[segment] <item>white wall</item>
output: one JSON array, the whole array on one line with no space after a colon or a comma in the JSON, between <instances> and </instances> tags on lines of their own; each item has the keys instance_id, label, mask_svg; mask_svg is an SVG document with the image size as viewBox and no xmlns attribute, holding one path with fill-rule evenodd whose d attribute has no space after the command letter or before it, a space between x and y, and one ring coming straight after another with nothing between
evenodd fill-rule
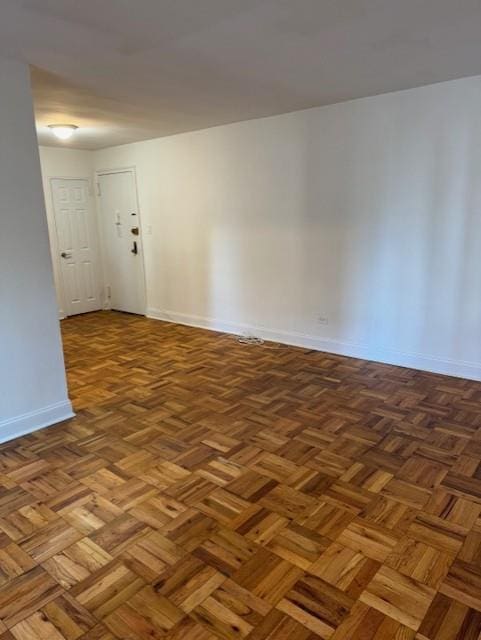
<instances>
[{"instance_id":1,"label":"white wall","mask_svg":"<svg viewBox=\"0 0 481 640\"><path fill-rule=\"evenodd\" d=\"M65 148L40 146L39 150L48 226L52 256L53 269L59 315L62 319L65 316L63 294L61 283L58 242L55 223L50 180L54 178L83 178L89 181L92 197L91 204L95 209L95 201L93 197L93 155L91 151L79 150Z\"/></svg>"},{"instance_id":2,"label":"white wall","mask_svg":"<svg viewBox=\"0 0 481 640\"><path fill-rule=\"evenodd\" d=\"M144 236L149 315L233 331L245 330L284 341L347 354L481 379L481 76L351 102L103 150L94 154L97 169L136 165L144 235L149 224L153 234ZM328 318L328 325L318 323L319 314Z\"/></svg>"},{"instance_id":3,"label":"white wall","mask_svg":"<svg viewBox=\"0 0 481 640\"><path fill-rule=\"evenodd\" d=\"M0 442L71 416L72 412L68 398L53 282L36 136L34 128L28 69L25 65L0 59L0 221L0 430Z\"/></svg>"}]
</instances>

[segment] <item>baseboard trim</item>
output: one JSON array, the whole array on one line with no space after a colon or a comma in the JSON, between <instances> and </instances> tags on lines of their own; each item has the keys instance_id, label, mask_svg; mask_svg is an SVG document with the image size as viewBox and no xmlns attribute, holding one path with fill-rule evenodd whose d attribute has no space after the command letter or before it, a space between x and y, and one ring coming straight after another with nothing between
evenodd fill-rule
<instances>
[{"instance_id":1,"label":"baseboard trim","mask_svg":"<svg viewBox=\"0 0 481 640\"><path fill-rule=\"evenodd\" d=\"M158 320L232 334L246 334L256 336L271 341L334 354L349 357L377 362L445 375L481 381L481 364L473 362L434 357L426 354L405 352L356 343L316 337L308 334L265 328L219 320L211 318L149 308L147 312L147 317Z\"/></svg>"},{"instance_id":2,"label":"baseboard trim","mask_svg":"<svg viewBox=\"0 0 481 640\"><path fill-rule=\"evenodd\" d=\"M0 443L6 442L20 436L28 434L75 416L71 403L69 400L53 404L38 410L0 421Z\"/></svg>"}]
</instances>

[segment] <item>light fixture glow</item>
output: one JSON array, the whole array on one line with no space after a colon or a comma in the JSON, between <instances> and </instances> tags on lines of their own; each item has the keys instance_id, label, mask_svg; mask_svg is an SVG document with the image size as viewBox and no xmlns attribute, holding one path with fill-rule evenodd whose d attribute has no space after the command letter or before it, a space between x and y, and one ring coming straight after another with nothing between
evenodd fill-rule
<instances>
[{"instance_id":1,"label":"light fixture glow","mask_svg":"<svg viewBox=\"0 0 481 640\"><path fill-rule=\"evenodd\" d=\"M78 128L76 125L70 124L52 124L48 126L56 137L61 140L65 140L69 139Z\"/></svg>"}]
</instances>

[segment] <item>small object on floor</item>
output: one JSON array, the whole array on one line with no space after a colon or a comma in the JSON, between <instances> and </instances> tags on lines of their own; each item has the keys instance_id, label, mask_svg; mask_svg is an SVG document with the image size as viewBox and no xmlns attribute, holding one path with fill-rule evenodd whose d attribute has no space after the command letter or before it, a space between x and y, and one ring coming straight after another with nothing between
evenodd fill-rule
<instances>
[{"instance_id":1,"label":"small object on floor","mask_svg":"<svg viewBox=\"0 0 481 640\"><path fill-rule=\"evenodd\" d=\"M240 336L236 336L237 342L241 344L252 345L262 345L264 344L264 340L258 337L254 336L244 336L238 335Z\"/></svg>"}]
</instances>

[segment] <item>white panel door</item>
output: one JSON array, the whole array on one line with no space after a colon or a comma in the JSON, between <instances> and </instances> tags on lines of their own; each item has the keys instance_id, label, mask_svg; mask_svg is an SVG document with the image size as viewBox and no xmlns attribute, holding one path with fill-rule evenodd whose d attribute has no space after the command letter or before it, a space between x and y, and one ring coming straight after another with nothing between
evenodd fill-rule
<instances>
[{"instance_id":1,"label":"white panel door","mask_svg":"<svg viewBox=\"0 0 481 640\"><path fill-rule=\"evenodd\" d=\"M103 259L105 274L105 282L111 309L145 315L145 287L139 213L137 203L135 176L132 170L108 173L103 173L98 176L99 186L100 217L102 233Z\"/></svg>"},{"instance_id":2,"label":"white panel door","mask_svg":"<svg viewBox=\"0 0 481 640\"><path fill-rule=\"evenodd\" d=\"M60 255L60 267L63 286L63 295L66 315L73 315L97 310L102 308L100 292L99 267L97 244L97 229L92 206L89 196L88 181L81 179L52 179L51 183L58 243L58 248Z\"/></svg>"}]
</instances>

